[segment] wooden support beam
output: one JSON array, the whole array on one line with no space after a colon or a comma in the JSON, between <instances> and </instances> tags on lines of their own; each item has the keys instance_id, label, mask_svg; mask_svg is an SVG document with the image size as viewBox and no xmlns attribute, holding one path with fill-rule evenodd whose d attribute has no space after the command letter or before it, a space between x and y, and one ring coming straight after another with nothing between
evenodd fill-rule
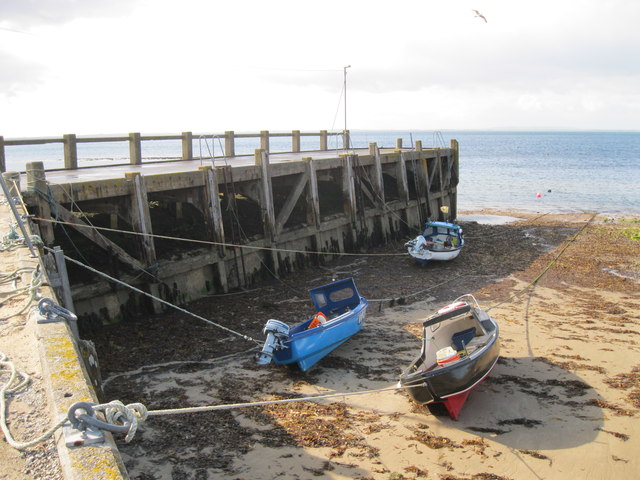
<instances>
[{"instance_id":1,"label":"wooden support beam","mask_svg":"<svg viewBox=\"0 0 640 480\"><path fill-rule=\"evenodd\" d=\"M409 201L409 193L407 176L406 169L406 153L402 152L398 156L398 160L396 164L396 179L398 190L400 200L405 202L407 205Z\"/></svg>"},{"instance_id":2,"label":"wooden support beam","mask_svg":"<svg viewBox=\"0 0 640 480\"><path fill-rule=\"evenodd\" d=\"M370 152L373 157L374 161L374 170L375 174L374 177L375 183L374 187L377 191L378 200L377 204L384 204L385 200L384 189L384 179L382 169L381 158L380 151L376 143L370 143L369 146Z\"/></svg>"},{"instance_id":3,"label":"wooden support beam","mask_svg":"<svg viewBox=\"0 0 640 480\"><path fill-rule=\"evenodd\" d=\"M130 255L123 249L113 242L102 235L90 225L74 215L62 205L57 204L56 209L58 217L63 221L70 224L76 230L81 234L89 239L98 246L106 251L111 252L120 260L138 270L144 270L145 266L135 258Z\"/></svg>"},{"instance_id":4,"label":"wooden support beam","mask_svg":"<svg viewBox=\"0 0 640 480\"><path fill-rule=\"evenodd\" d=\"M353 167L352 169L353 160L352 155L345 154L340 156L343 161L342 190L343 198L343 211L348 217L351 223L355 223L357 207L355 193L355 185L353 175Z\"/></svg>"},{"instance_id":5,"label":"wooden support beam","mask_svg":"<svg viewBox=\"0 0 640 480\"><path fill-rule=\"evenodd\" d=\"M383 238L388 240L390 233L389 223L386 218L386 211L385 207L386 203L384 187L384 179L382 169L380 150L375 142L369 144L370 153L374 159L375 183L374 188L376 191L377 202L375 203L378 207Z\"/></svg>"},{"instance_id":6,"label":"wooden support beam","mask_svg":"<svg viewBox=\"0 0 640 480\"><path fill-rule=\"evenodd\" d=\"M35 202L39 212L39 216L46 220L51 219L51 211L49 203L46 198L50 198L50 194L46 179L43 161L29 162L26 165L27 190L36 192L35 198ZM38 223L41 238L46 245L53 245L55 238L53 228L53 224L48 221Z\"/></svg>"},{"instance_id":7,"label":"wooden support beam","mask_svg":"<svg viewBox=\"0 0 640 480\"><path fill-rule=\"evenodd\" d=\"M287 199L281 209L275 221L275 232L276 236L281 233L295 206L306 186L309 178L307 172L300 173L293 189L291 189Z\"/></svg>"},{"instance_id":8,"label":"wooden support beam","mask_svg":"<svg viewBox=\"0 0 640 480\"><path fill-rule=\"evenodd\" d=\"M315 161L310 157L303 157L302 160L306 165L306 170L308 179L309 187L307 191L307 224L315 226L316 230L319 230L321 225L320 208L317 175Z\"/></svg>"},{"instance_id":9,"label":"wooden support beam","mask_svg":"<svg viewBox=\"0 0 640 480\"><path fill-rule=\"evenodd\" d=\"M225 238L222 212L220 204L217 171L210 166L204 166L199 168L205 177L205 196L206 200L205 207L205 216L209 232L214 242L221 244L225 243ZM218 259L216 266L220 283L225 293L228 291L228 280L225 261L225 248L222 244L215 247L218 254Z\"/></svg>"},{"instance_id":10,"label":"wooden support beam","mask_svg":"<svg viewBox=\"0 0 640 480\"><path fill-rule=\"evenodd\" d=\"M452 160L452 178L450 187L449 198L450 198L449 215L451 220L455 220L457 217L457 187L459 180L459 145L457 140L451 138L450 145L450 153Z\"/></svg>"},{"instance_id":11,"label":"wooden support beam","mask_svg":"<svg viewBox=\"0 0 640 480\"><path fill-rule=\"evenodd\" d=\"M134 230L143 234L142 236L138 236L140 253L146 265L152 265L156 263L156 257L155 246L152 234L152 227L147 192L144 177L138 172L126 172L125 179L129 182L130 190L131 207L130 212L131 224Z\"/></svg>"},{"instance_id":12,"label":"wooden support beam","mask_svg":"<svg viewBox=\"0 0 640 480\"><path fill-rule=\"evenodd\" d=\"M264 229L264 237L267 244L272 246L276 245L277 235L271 176L271 173L268 154L265 150L259 149L255 149L255 159L256 165L260 167L260 199ZM278 277L279 263L276 250L270 250L271 257L274 273Z\"/></svg>"},{"instance_id":13,"label":"wooden support beam","mask_svg":"<svg viewBox=\"0 0 640 480\"><path fill-rule=\"evenodd\" d=\"M421 148L418 152L419 172L419 178L423 188L425 197L424 199L426 212L425 213L426 218L430 220L435 218L434 213L434 206L432 205L431 190L431 183L429 177L429 159L422 155L422 151ZM418 198L418 205L421 209L423 199ZM437 217L437 212L435 214Z\"/></svg>"}]
</instances>

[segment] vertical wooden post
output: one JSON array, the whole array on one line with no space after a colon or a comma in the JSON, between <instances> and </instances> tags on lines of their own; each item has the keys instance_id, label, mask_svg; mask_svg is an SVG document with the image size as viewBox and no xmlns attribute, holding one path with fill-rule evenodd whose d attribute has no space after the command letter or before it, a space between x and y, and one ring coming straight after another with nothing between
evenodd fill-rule
<instances>
[{"instance_id":1,"label":"vertical wooden post","mask_svg":"<svg viewBox=\"0 0 640 480\"><path fill-rule=\"evenodd\" d=\"M381 155L376 143L369 143L370 154L374 157L375 178L374 176L375 183L374 187L377 191L376 195L377 201L378 213L380 220L382 235L385 240L389 237L389 224L387 220L387 215L385 209L386 199L385 201L384 180L381 162Z\"/></svg>"},{"instance_id":2,"label":"vertical wooden post","mask_svg":"<svg viewBox=\"0 0 640 480\"><path fill-rule=\"evenodd\" d=\"M0 135L0 173L6 171L5 147L4 137Z\"/></svg>"},{"instance_id":3,"label":"vertical wooden post","mask_svg":"<svg viewBox=\"0 0 640 480\"><path fill-rule=\"evenodd\" d=\"M218 180L217 171L210 166L203 166L198 169L203 172L205 183L204 185L206 202L205 206L206 220L210 235L214 242L218 244L214 248L217 250L218 258L216 265L219 279L224 292L228 292L228 283L225 260L226 254L224 244L225 238L222 211L220 206Z\"/></svg>"},{"instance_id":4,"label":"vertical wooden post","mask_svg":"<svg viewBox=\"0 0 640 480\"><path fill-rule=\"evenodd\" d=\"M317 180L317 174L315 164L311 157L303 157L301 161L305 162L308 178L309 186L307 196L308 200L307 203L308 207L307 212L307 223L314 225L317 230L319 230L321 225L320 216L320 208L318 187Z\"/></svg>"},{"instance_id":5,"label":"vertical wooden post","mask_svg":"<svg viewBox=\"0 0 640 480\"><path fill-rule=\"evenodd\" d=\"M234 131L225 131L225 151L224 156L229 157L231 157L235 156L235 136Z\"/></svg>"},{"instance_id":6,"label":"vertical wooden post","mask_svg":"<svg viewBox=\"0 0 640 480\"><path fill-rule=\"evenodd\" d=\"M424 201L426 206L425 210L426 218L432 221L434 212L437 208L437 205L434 206L431 196L431 183L429 173L429 159L422 155L422 151L421 149L417 151L418 155L419 173L418 177L420 182L424 189L425 195ZM418 208L421 208L423 200L418 197ZM439 150L436 149L436 156L439 156Z\"/></svg>"},{"instance_id":7,"label":"vertical wooden post","mask_svg":"<svg viewBox=\"0 0 640 480\"><path fill-rule=\"evenodd\" d=\"M396 179L400 200L404 201L406 205L408 205L409 199L409 192L405 161L406 163L405 152L401 152L398 156L398 160L396 164Z\"/></svg>"},{"instance_id":8,"label":"vertical wooden post","mask_svg":"<svg viewBox=\"0 0 640 480\"><path fill-rule=\"evenodd\" d=\"M182 137L181 141L182 145L182 160L188 160L193 159L193 137L192 132L182 132Z\"/></svg>"},{"instance_id":9,"label":"vertical wooden post","mask_svg":"<svg viewBox=\"0 0 640 480\"><path fill-rule=\"evenodd\" d=\"M293 152L297 153L301 151L301 141L300 130L293 130L292 133L292 152Z\"/></svg>"},{"instance_id":10,"label":"vertical wooden post","mask_svg":"<svg viewBox=\"0 0 640 480\"><path fill-rule=\"evenodd\" d=\"M141 141L141 137L140 133L129 133L130 164L135 165L140 165L142 162Z\"/></svg>"},{"instance_id":11,"label":"vertical wooden post","mask_svg":"<svg viewBox=\"0 0 640 480\"><path fill-rule=\"evenodd\" d=\"M114 213L113 213L111 214L110 215L110 228L113 229L118 229L118 215Z\"/></svg>"},{"instance_id":12,"label":"vertical wooden post","mask_svg":"<svg viewBox=\"0 0 640 480\"><path fill-rule=\"evenodd\" d=\"M328 150L328 134L327 130L321 130L320 133L320 143L319 150L324 151Z\"/></svg>"},{"instance_id":13,"label":"vertical wooden post","mask_svg":"<svg viewBox=\"0 0 640 480\"><path fill-rule=\"evenodd\" d=\"M269 131L265 130L260 132L260 148L264 150L265 150L265 152L269 153L270 149L270 138Z\"/></svg>"},{"instance_id":14,"label":"vertical wooden post","mask_svg":"<svg viewBox=\"0 0 640 480\"><path fill-rule=\"evenodd\" d=\"M46 220L51 220L51 210L48 201L45 199L49 194L43 162L38 161L36 162L28 162L26 165L27 190L37 192L36 199L36 203L40 217ZM53 223L49 221L38 222L41 238L46 245L52 245L54 241Z\"/></svg>"},{"instance_id":15,"label":"vertical wooden post","mask_svg":"<svg viewBox=\"0 0 640 480\"><path fill-rule=\"evenodd\" d=\"M77 144L77 139L75 134L63 134L64 144L64 169L78 169Z\"/></svg>"},{"instance_id":16,"label":"vertical wooden post","mask_svg":"<svg viewBox=\"0 0 640 480\"><path fill-rule=\"evenodd\" d=\"M422 152L422 141L420 140L416 140L415 143L415 150L419 152Z\"/></svg>"},{"instance_id":17,"label":"vertical wooden post","mask_svg":"<svg viewBox=\"0 0 640 480\"><path fill-rule=\"evenodd\" d=\"M139 246L142 262L148 266L156 263L156 254L154 240L152 236L152 226L151 222L148 198L144 177L138 172L126 172L125 177L130 185L131 207L129 211L132 225L134 231L144 234L139 236Z\"/></svg>"},{"instance_id":18,"label":"vertical wooden post","mask_svg":"<svg viewBox=\"0 0 640 480\"><path fill-rule=\"evenodd\" d=\"M459 181L459 145L457 140L451 138L450 145L450 152L452 164L451 167L452 171L451 188L449 195L450 199L449 216L450 220L453 221L457 218L457 185Z\"/></svg>"},{"instance_id":19,"label":"vertical wooden post","mask_svg":"<svg viewBox=\"0 0 640 480\"><path fill-rule=\"evenodd\" d=\"M402 148L403 143L402 138L397 138L396 141L396 145L395 150L398 151L402 150L403 146Z\"/></svg>"},{"instance_id":20,"label":"vertical wooden post","mask_svg":"<svg viewBox=\"0 0 640 480\"><path fill-rule=\"evenodd\" d=\"M352 166L355 155L340 155L343 161L342 191L343 197L343 210L349 220L349 232L351 237L351 241L354 247L357 241L358 224L357 219L357 203L355 193L355 186Z\"/></svg>"},{"instance_id":21,"label":"vertical wooden post","mask_svg":"<svg viewBox=\"0 0 640 480\"><path fill-rule=\"evenodd\" d=\"M314 231L311 236L312 242L312 247L314 251L319 252L322 250L320 232L321 222L319 196L316 167L312 157L305 157L301 160L305 162L308 180L307 199L307 224L312 225Z\"/></svg>"},{"instance_id":22,"label":"vertical wooden post","mask_svg":"<svg viewBox=\"0 0 640 480\"><path fill-rule=\"evenodd\" d=\"M345 130L343 133L343 149L349 149L350 147L350 134L349 130Z\"/></svg>"},{"instance_id":23,"label":"vertical wooden post","mask_svg":"<svg viewBox=\"0 0 640 480\"><path fill-rule=\"evenodd\" d=\"M256 149L254 154L256 165L260 167L261 177L261 204L265 243L270 246L274 246L276 242L276 224L271 177L269 158L267 152L261 149ZM277 252L274 250L270 250L274 273L277 277L279 273L279 264Z\"/></svg>"}]
</instances>

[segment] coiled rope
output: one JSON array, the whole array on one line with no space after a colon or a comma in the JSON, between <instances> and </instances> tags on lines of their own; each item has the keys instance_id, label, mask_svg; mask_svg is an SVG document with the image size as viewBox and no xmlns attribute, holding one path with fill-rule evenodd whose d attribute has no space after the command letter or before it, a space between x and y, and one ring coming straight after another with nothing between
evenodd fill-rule
<instances>
[{"instance_id":1,"label":"coiled rope","mask_svg":"<svg viewBox=\"0 0 640 480\"><path fill-rule=\"evenodd\" d=\"M23 442L19 442L14 439L7 425L6 412L6 400L9 395L18 393L24 389L30 382L30 377L26 373L18 371L14 365L3 352L0 352L0 369L4 371L9 371L9 379L0 389L0 426L7 442L14 448L19 450L23 450L45 441L54 434L56 430L62 426L66 421L66 417L61 419L53 426L43 434L29 441Z\"/></svg>"}]
</instances>

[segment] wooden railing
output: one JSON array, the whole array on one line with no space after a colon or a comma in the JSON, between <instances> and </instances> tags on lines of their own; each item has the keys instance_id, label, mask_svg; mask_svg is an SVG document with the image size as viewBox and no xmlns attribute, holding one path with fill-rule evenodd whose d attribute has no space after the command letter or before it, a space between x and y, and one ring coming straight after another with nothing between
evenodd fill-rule
<instances>
[{"instance_id":1,"label":"wooden railing","mask_svg":"<svg viewBox=\"0 0 640 480\"><path fill-rule=\"evenodd\" d=\"M260 138L260 148L270 152L270 139L278 137L291 137L291 152L301 152L301 137L319 137L319 150L328 150L328 140L330 136L341 137L343 147L349 146L349 131L331 132L324 130L317 132L302 132L298 130L290 132L272 133L268 131L262 131L258 133L237 133L230 131L218 134L194 134L190 132L184 132L179 135L143 135L139 133L131 133L125 136L106 136L94 137L84 136L80 137L73 134L68 134L58 137L19 139L5 139L0 135L0 172L6 172L6 165L5 146L28 146L50 144L62 144L64 152L64 169L78 169L78 144L89 143L129 142L129 164L141 164L143 160L142 142L153 141L180 140L182 145L181 159L188 160L202 157L193 155L193 143L194 139L202 141L213 140L224 142L224 152L221 156L231 157L236 155L236 139Z\"/></svg>"}]
</instances>

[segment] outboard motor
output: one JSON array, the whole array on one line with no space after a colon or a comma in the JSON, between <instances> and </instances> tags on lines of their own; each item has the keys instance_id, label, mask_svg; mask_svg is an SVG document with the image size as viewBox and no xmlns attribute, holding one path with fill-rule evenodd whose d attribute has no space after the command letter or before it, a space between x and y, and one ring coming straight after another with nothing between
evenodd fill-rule
<instances>
[{"instance_id":1,"label":"outboard motor","mask_svg":"<svg viewBox=\"0 0 640 480\"><path fill-rule=\"evenodd\" d=\"M425 237L419 234L416 238L406 242L404 246L410 250L416 252L425 247L427 243Z\"/></svg>"},{"instance_id":2,"label":"outboard motor","mask_svg":"<svg viewBox=\"0 0 640 480\"><path fill-rule=\"evenodd\" d=\"M264 328L263 333L267 335L262 351L256 356L256 362L260 365L266 365L272 361L274 349L283 348L284 343L289 337L289 327L286 323L273 319L269 319Z\"/></svg>"}]
</instances>

